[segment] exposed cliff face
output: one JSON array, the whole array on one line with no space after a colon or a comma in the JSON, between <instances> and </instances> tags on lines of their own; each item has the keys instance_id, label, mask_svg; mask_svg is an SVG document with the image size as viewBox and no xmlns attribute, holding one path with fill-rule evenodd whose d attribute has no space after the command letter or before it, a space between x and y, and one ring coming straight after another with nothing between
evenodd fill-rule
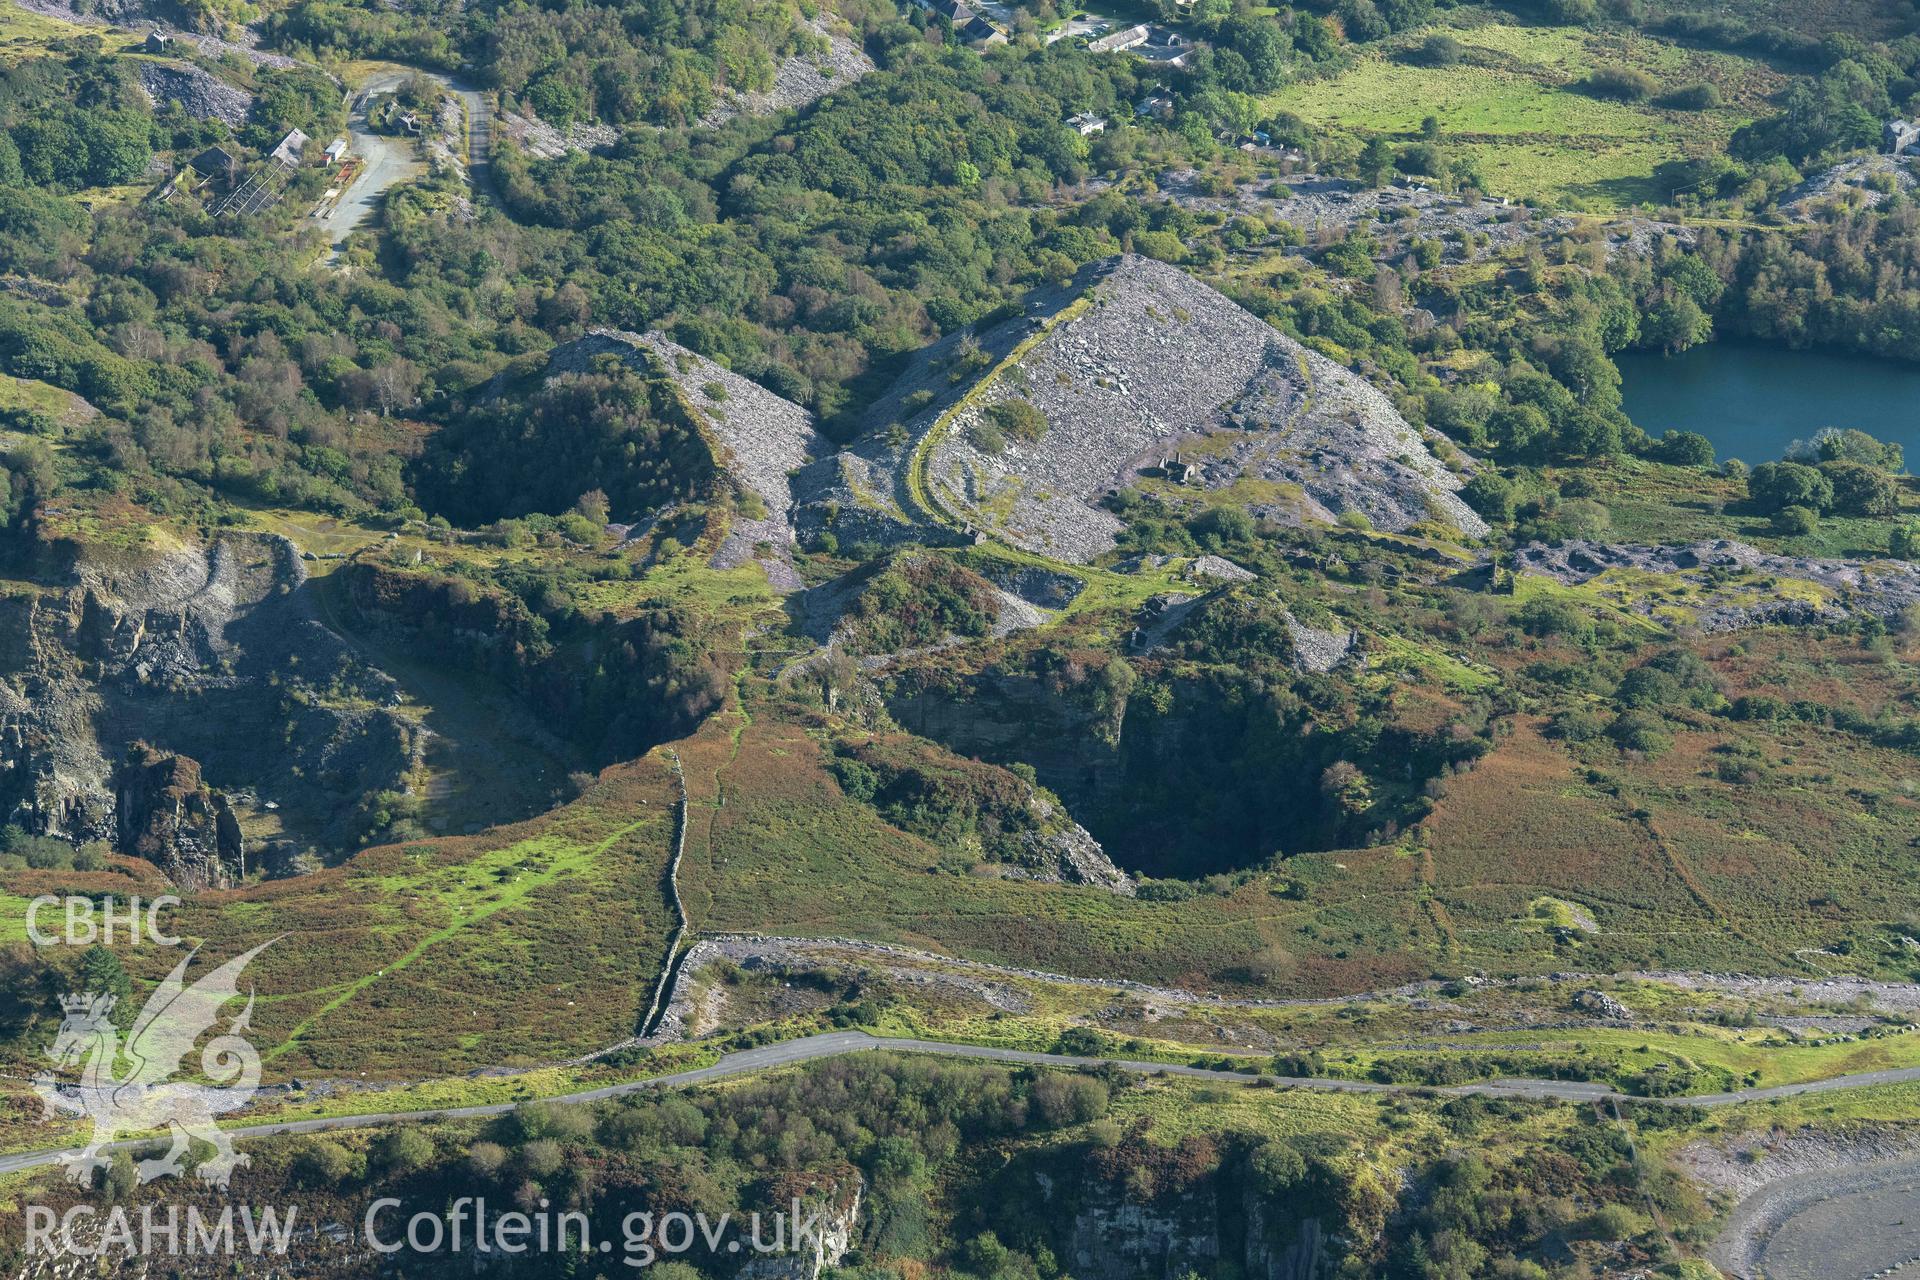
<instances>
[{"instance_id":1,"label":"exposed cliff face","mask_svg":"<svg viewBox=\"0 0 1920 1280\"><path fill-rule=\"evenodd\" d=\"M1151 1191L1123 1186L1108 1176L1102 1160L1071 1169L1012 1166L1003 1176L999 1193L1039 1207L1066 1274L1100 1277L1104 1280L1179 1280L1191 1274L1244 1276L1249 1280L1323 1280L1332 1275L1338 1258L1315 1197L1268 1198L1232 1159L1202 1171L1179 1172L1180 1161L1206 1153L1205 1144L1185 1143L1163 1155L1157 1177L1172 1177L1176 1186Z\"/></svg>"},{"instance_id":2,"label":"exposed cliff face","mask_svg":"<svg viewBox=\"0 0 1920 1280\"><path fill-rule=\"evenodd\" d=\"M36 833L113 843L120 850L153 860L188 889L220 883L240 867L239 815L206 784L270 796L287 839L263 851L274 858L303 848L326 852L355 845L362 833L356 807L366 796L404 788L418 751L417 729L392 709L398 697L390 680L361 661L315 617L299 555L283 538L238 535L139 557L98 555L72 546L49 549L35 576L0 601L0 815Z\"/></svg>"},{"instance_id":3,"label":"exposed cliff face","mask_svg":"<svg viewBox=\"0 0 1920 1280\"><path fill-rule=\"evenodd\" d=\"M134 744L115 776L115 813L119 848L157 864L173 884L188 891L224 887L245 873L245 846L238 820L225 797L211 792L203 783L199 764L187 757L159 752L145 743Z\"/></svg>"},{"instance_id":4,"label":"exposed cliff face","mask_svg":"<svg viewBox=\"0 0 1920 1280\"><path fill-rule=\"evenodd\" d=\"M865 1180L856 1169L828 1172L798 1172L775 1179L768 1192L773 1211L793 1214L793 1205L800 1209L794 1216L806 1238L799 1241L797 1250L788 1256L751 1258L737 1274L737 1280L817 1280L827 1269L839 1266L853 1247L865 1198Z\"/></svg>"}]
</instances>

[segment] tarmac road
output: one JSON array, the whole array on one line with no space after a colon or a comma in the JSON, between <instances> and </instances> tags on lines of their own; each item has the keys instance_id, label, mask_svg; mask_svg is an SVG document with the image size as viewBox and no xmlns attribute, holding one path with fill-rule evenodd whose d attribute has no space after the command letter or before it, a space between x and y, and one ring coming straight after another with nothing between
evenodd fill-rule
<instances>
[{"instance_id":1,"label":"tarmac road","mask_svg":"<svg viewBox=\"0 0 1920 1280\"><path fill-rule=\"evenodd\" d=\"M1158 1074L1241 1083L1263 1078L1283 1087L1334 1092L1505 1096L1580 1102L1612 1100L1715 1107L1778 1097L1920 1080L1920 1067L1839 1076L1805 1084L1663 1099L1634 1098L1592 1083L1517 1079L1438 1088L1331 1079L1259 1076L1249 1073L1124 1059L1094 1058L910 1039L875 1037L859 1031L832 1032L728 1054L712 1065L641 1081L627 1082L549 1099L560 1103L587 1103L649 1090L684 1088L804 1062L878 1049L1028 1065L1075 1067L1109 1064L1138 1074ZM494 1116L510 1112L519 1104L502 1103L440 1110L377 1113L238 1126L227 1131L239 1139L364 1127L401 1121ZM72 1147L0 1156L0 1175L53 1164ZM113 1144L114 1149L146 1146L154 1139L136 1139Z\"/></svg>"},{"instance_id":2,"label":"tarmac road","mask_svg":"<svg viewBox=\"0 0 1920 1280\"><path fill-rule=\"evenodd\" d=\"M417 140L376 134L368 128L364 106L354 108L349 125L354 152L363 164L333 208L317 221L336 247L376 211L382 198L394 185L420 175L425 169ZM492 136L492 117L487 96L438 74L422 72L459 96L465 104L470 124L470 176L476 192L492 194L489 160ZM399 68L372 76L354 91L357 104L374 95L393 92L414 72Z\"/></svg>"}]
</instances>

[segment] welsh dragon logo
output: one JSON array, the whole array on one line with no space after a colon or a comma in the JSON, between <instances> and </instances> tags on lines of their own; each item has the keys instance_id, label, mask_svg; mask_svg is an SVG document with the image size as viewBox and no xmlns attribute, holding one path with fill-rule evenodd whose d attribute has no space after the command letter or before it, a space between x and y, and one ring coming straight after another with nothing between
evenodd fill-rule
<instances>
[{"instance_id":1,"label":"welsh dragon logo","mask_svg":"<svg viewBox=\"0 0 1920 1280\"><path fill-rule=\"evenodd\" d=\"M214 1116L242 1108L258 1089L261 1058L244 1036L253 1006L253 993L225 1031L211 1039L201 1051L200 1068L209 1085L173 1080L201 1036L218 1022L223 1006L239 996L238 978L270 941L240 955L188 986L183 979L195 952L188 953L147 1001L123 1043L111 1018L115 997L88 993L63 998L64 1019L48 1055L59 1069L79 1068L78 1086L62 1087L52 1072L41 1072L33 1082L50 1118L64 1112L90 1117L95 1128L86 1148L62 1157L68 1179L83 1183L108 1164L107 1150L122 1135L164 1132L171 1140L164 1154L135 1163L140 1183L181 1172L193 1139L211 1144L216 1152L195 1170L201 1180L225 1189L234 1170L250 1161L214 1123Z\"/></svg>"}]
</instances>

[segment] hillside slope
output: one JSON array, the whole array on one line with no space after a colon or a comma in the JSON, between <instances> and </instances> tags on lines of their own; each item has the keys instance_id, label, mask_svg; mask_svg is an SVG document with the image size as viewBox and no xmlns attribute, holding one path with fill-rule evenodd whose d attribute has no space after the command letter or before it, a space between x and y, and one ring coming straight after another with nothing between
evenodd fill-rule
<instances>
[{"instance_id":1,"label":"hillside slope","mask_svg":"<svg viewBox=\"0 0 1920 1280\"><path fill-rule=\"evenodd\" d=\"M735 520L713 562L716 568L735 568L752 561L762 564L776 588L793 589L799 585L788 551L795 536L789 517L793 501L788 475L811 459L828 453L828 445L817 433L811 412L654 332L645 335L600 328L552 352L548 375L588 369L595 357L611 353L644 373L651 355L700 424L720 466L765 508L761 515Z\"/></svg>"},{"instance_id":2,"label":"hillside slope","mask_svg":"<svg viewBox=\"0 0 1920 1280\"><path fill-rule=\"evenodd\" d=\"M1459 485L1381 392L1177 269L1136 255L1093 263L1068 288L1034 294L1025 314L978 335L955 335L921 353L869 414L869 433L846 454L822 464L802 480L801 526L837 524L852 515L860 536L872 536L930 506L943 523L989 533L1026 550L1084 563L1113 548L1122 520L1098 505L1103 496L1144 476L1178 476L1199 500L1232 487L1223 499L1284 523L1330 521L1356 511L1377 528L1399 531L1429 521L1480 537L1487 527L1455 494ZM1047 425L1036 440L981 430L996 406L1017 399L1037 410Z\"/></svg>"}]
</instances>

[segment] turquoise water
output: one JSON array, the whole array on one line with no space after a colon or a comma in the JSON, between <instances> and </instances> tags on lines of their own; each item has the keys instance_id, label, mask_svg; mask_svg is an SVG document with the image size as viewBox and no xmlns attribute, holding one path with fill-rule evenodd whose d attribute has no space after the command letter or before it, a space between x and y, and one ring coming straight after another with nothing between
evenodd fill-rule
<instances>
[{"instance_id":1,"label":"turquoise water","mask_svg":"<svg viewBox=\"0 0 1920 1280\"><path fill-rule=\"evenodd\" d=\"M1675 357L1635 352L1616 357L1623 377L1624 408L1634 422L1656 437L1671 427L1699 432L1713 442L1719 459L1738 458L1751 464L1779 459L1792 442L1808 438L1823 427L1856 428L1904 447L1910 466L1920 466L1920 367L1850 355L1802 351L1749 343L1713 342Z\"/></svg>"}]
</instances>

